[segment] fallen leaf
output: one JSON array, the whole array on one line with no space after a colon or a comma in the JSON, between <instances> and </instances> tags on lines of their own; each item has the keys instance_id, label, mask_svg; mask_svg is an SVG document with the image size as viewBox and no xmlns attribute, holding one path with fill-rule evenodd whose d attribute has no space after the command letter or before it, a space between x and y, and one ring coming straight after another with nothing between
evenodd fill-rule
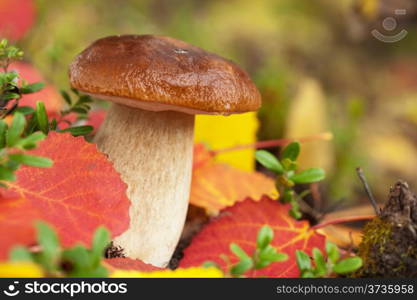
<instances>
[{"instance_id":1,"label":"fallen leaf","mask_svg":"<svg viewBox=\"0 0 417 300\"><path fill-rule=\"evenodd\" d=\"M88 125L93 126L94 129L92 133L95 134L103 122L105 118L106 114L106 111L102 109L98 109L100 110L91 111L88 116L88 120L86 120L85 124L82 125Z\"/></svg>"},{"instance_id":2,"label":"fallen leaf","mask_svg":"<svg viewBox=\"0 0 417 300\"><path fill-rule=\"evenodd\" d=\"M15 263L17 262L5 262L0 264L0 278L40 278L44 277L43 269L38 265L33 263L25 262Z\"/></svg>"},{"instance_id":3,"label":"fallen leaf","mask_svg":"<svg viewBox=\"0 0 417 300\"><path fill-rule=\"evenodd\" d=\"M306 79L301 82L298 93L291 103L286 122L286 130L285 137L295 139L305 136L314 136L328 131L327 116L327 106L325 96L319 83L313 79ZM334 155L332 145L328 140L317 139L303 145L297 161L299 166L305 169L319 167L331 172L333 164L333 157Z\"/></svg>"},{"instance_id":4,"label":"fallen leaf","mask_svg":"<svg viewBox=\"0 0 417 300\"><path fill-rule=\"evenodd\" d=\"M21 39L28 31L32 26L34 22L35 16L35 6L33 0L2 0L0 3L0 35L14 41Z\"/></svg>"},{"instance_id":5,"label":"fallen leaf","mask_svg":"<svg viewBox=\"0 0 417 300\"><path fill-rule=\"evenodd\" d=\"M195 151L194 168L193 172L190 199L191 204L204 208L211 215L216 215L218 211L248 197L256 200L261 198L264 194L272 198L278 198L278 193L275 187L274 180L258 172L250 172L239 170L223 163L215 162L211 153L201 145L195 145Z\"/></svg>"},{"instance_id":6,"label":"fallen leaf","mask_svg":"<svg viewBox=\"0 0 417 300\"><path fill-rule=\"evenodd\" d=\"M57 231L63 246L70 246L77 242L82 242L88 246L97 227L102 225L109 229L113 236L117 236L127 229L129 222L129 201L125 194L126 186L105 155L99 152L94 144L87 143L82 137L74 138L69 133L61 134L52 131L38 148L29 152L32 154L51 158L54 162L53 167L43 169L24 166L17 171L17 181L8 183L9 188L0 190L0 258L5 258L11 247L17 244L28 245L35 242L34 232L32 227L35 220L40 219L52 225Z\"/></svg>"},{"instance_id":7,"label":"fallen leaf","mask_svg":"<svg viewBox=\"0 0 417 300\"><path fill-rule=\"evenodd\" d=\"M111 273L112 272L122 270L139 271L143 272L147 272L163 270L162 268L156 267L152 265L148 264L145 263L140 260L136 259L126 258L122 257L124 258L117 258L105 259L104 264L105 262L105 264Z\"/></svg>"},{"instance_id":8,"label":"fallen leaf","mask_svg":"<svg viewBox=\"0 0 417 300\"><path fill-rule=\"evenodd\" d=\"M299 273L295 259L295 250L302 250L311 255L312 248L316 247L323 251L325 244L325 237L311 230L307 221L296 221L288 215L289 206L281 204L271 199L265 197L258 202L248 199L222 211L219 217L215 218L196 235L189 246L184 252L184 257L180 262L180 267L185 268L202 265L205 261L212 261L216 263L225 271L231 267L220 256L225 255L232 265L238 261L229 249L230 243L236 243L249 254L253 253L256 248L257 233L262 226L269 225L274 231L274 238L271 244L280 252L288 254L288 260L274 263L269 266L246 275L250 277L298 277Z\"/></svg>"},{"instance_id":9,"label":"fallen leaf","mask_svg":"<svg viewBox=\"0 0 417 300\"><path fill-rule=\"evenodd\" d=\"M195 143L203 143L214 149L222 149L240 145L251 144L256 142L256 134L259 124L255 111L250 113L237 114L229 116L197 115L196 117L195 132ZM242 150L222 153L216 156L216 161L226 163L241 170L250 171L254 171L255 161L255 148L248 148Z\"/></svg>"},{"instance_id":10,"label":"fallen leaf","mask_svg":"<svg viewBox=\"0 0 417 300\"><path fill-rule=\"evenodd\" d=\"M218 269L214 267L205 268L201 267L194 267L185 269L180 268L175 270L170 270L168 269L160 271L146 272L133 271L121 270L117 270L110 274L110 277L115 278L223 278L223 273Z\"/></svg>"}]
</instances>

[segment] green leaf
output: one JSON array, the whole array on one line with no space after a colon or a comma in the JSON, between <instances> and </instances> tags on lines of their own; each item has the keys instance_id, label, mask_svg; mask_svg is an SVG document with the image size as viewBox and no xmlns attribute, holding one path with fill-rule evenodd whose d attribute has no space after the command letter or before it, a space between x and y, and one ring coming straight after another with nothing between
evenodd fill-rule
<instances>
[{"instance_id":1,"label":"green leaf","mask_svg":"<svg viewBox=\"0 0 417 300\"><path fill-rule=\"evenodd\" d=\"M282 261L286 260L288 257L288 255L284 253L281 253L277 252L275 248L269 245L268 246L259 252L259 259L262 261L267 261L271 263L273 262Z\"/></svg>"},{"instance_id":2,"label":"green leaf","mask_svg":"<svg viewBox=\"0 0 417 300\"><path fill-rule=\"evenodd\" d=\"M74 136L81 136L86 135L92 132L94 128L91 126L88 125L84 126L72 127L61 130L58 132L69 132Z\"/></svg>"},{"instance_id":3,"label":"green leaf","mask_svg":"<svg viewBox=\"0 0 417 300\"><path fill-rule=\"evenodd\" d=\"M298 220L299 219L302 217L302 211L301 213L299 205L294 199L291 203L291 209L289 211L289 215L293 217L293 218Z\"/></svg>"},{"instance_id":4,"label":"green leaf","mask_svg":"<svg viewBox=\"0 0 417 300\"><path fill-rule=\"evenodd\" d=\"M259 230L257 238L257 247L260 249L262 249L269 245L270 243L273 239L274 235L274 233L271 227L267 225L265 225Z\"/></svg>"},{"instance_id":5,"label":"green leaf","mask_svg":"<svg viewBox=\"0 0 417 300\"><path fill-rule=\"evenodd\" d=\"M281 160L281 164L282 164L285 170L290 171L294 171L296 170L298 165L296 161L293 161L287 158Z\"/></svg>"},{"instance_id":6,"label":"green leaf","mask_svg":"<svg viewBox=\"0 0 417 300\"><path fill-rule=\"evenodd\" d=\"M88 110L84 108L80 107L75 107L71 108L71 111L74 112L81 114L87 114L88 112Z\"/></svg>"},{"instance_id":7,"label":"green leaf","mask_svg":"<svg viewBox=\"0 0 417 300\"><path fill-rule=\"evenodd\" d=\"M35 111L32 107L26 106L21 106L17 108L15 112L18 112L24 114L22 115L26 115L34 113Z\"/></svg>"},{"instance_id":8,"label":"green leaf","mask_svg":"<svg viewBox=\"0 0 417 300\"><path fill-rule=\"evenodd\" d=\"M14 146L19 147L23 147L24 149L26 145L32 145L39 141L43 140L46 136L46 135L41 132L35 132L24 138L20 139L18 143Z\"/></svg>"},{"instance_id":9,"label":"green leaf","mask_svg":"<svg viewBox=\"0 0 417 300\"><path fill-rule=\"evenodd\" d=\"M50 123L50 129L54 131L56 131L57 127L58 123L57 125L57 121L54 117Z\"/></svg>"},{"instance_id":10,"label":"green leaf","mask_svg":"<svg viewBox=\"0 0 417 300\"><path fill-rule=\"evenodd\" d=\"M312 270L310 258L305 252L300 250L296 250L296 262L300 271Z\"/></svg>"},{"instance_id":11,"label":"green leaf","mask_svg":"<svg viewBox=\"0 0 417 300\"><path fill-rule=\"evenodd\" d=\"M0 120L0 148L4 148L6 143L6 134L8 126L7 125L4 121Z\"/></svg>"},{"instance_id":12,"label":"green leaf","mask_svg":"<svg viewBox=\"0 0 417 300\"><path fill-rule=\"evenodd\" d=\"M14 262L29 261L33 261L33 259L32 255L29 250L22 246L16 246L11 250L9 254L10 260Z\"/></svg>"},{"instance_id":13,"label":"green leaf","mask_svg":"<svg viewBox=\"0 0 417 300\"><path fill-rule=\"evenodd\" d=\"M60 251L60 247L59 243L58 238L54 230L45 223L41 222L36 222L37 234L37 240L42 249L39 256L40 263L48 269L56 269L56 265Z\"/></svg>"},{"instance_id":14,"label":"green leaf","mask_svg":"<svg viewBox=\"0 0 417 300\"><path fill-rule=\"evenodd\" d=\"M240 276L249 270L253 268L254 264L252 259L249 257L241 260L230 269L230 273L234 276Z\"/></svg>"},{"instance_id":15,"label":"green leaf","mask_svg":"<svg viewBox=\"0 0 417 300\"><path fill-rule=\"evenodd\" d=\"M355 271L359 269L362 265L362 259L359 257L351 257L344 259L339 262L333 267L333 271L338 274L347 274Z\"/></svg>"},{"instance_id":16,"label":"green leaf","mask_svg":"<svg viewBox=\"0 0 417 300\"><path fill-rule=\"evenodd\" d=\"M12 181L16 180L16 177L13 170L10 170L10 169L0 165L0 180Z\"/></svg>"},{"instance_id":17,"label":"green leaf","mask_svg":"<svg viewBox=\"0 0 417 300\"><path fill-rule=\"evenodd\" d=\"M87 270L91 268L92 262L90 255L87 249L81 245L77 245L73 247L74 248L64 250L62 254L63 259L72 263L75 270L73 271L78 272L82 272L83 270Z\"/></svg>"},{"instance_id":18,"label":"green leaf","mask_svg":"<svg viewBox=\"0 0 417 300\"><path fill-rule=\"evenodd\" d=\"M338 248L335 244L330 242L326 242L326 252L329 259L333 264L336 264L340 257L339 249Z\"/></svg>"},{"instance_id":19,"label":"green leaf","mask_svg":"<svg viewBox=\"0 0 417 300\"><path fill-rule=\"evenodd\" d=\"M20 153L15 153L17 154L10 154L9 157L11 159L22 164L35 167L47 168L52 166L53 165L53 161L48 158L43 157L24 154Z\"/></svg>"},{"instance_id":20,"label":"green leaf","mask_svg":"<svg viewBox=\"0 0 417 300\"><path fill-rule=\"evenodd\" d=\"M231 243L229 247L232 252L233 253L239 258L242 260L242 259L246 259L249 258L249 257L245 251L236 244L235 243Z\"/></svg>"},{"instance_id":21,"label":"green leaf","mask_svg":"<svg viewBox=\"0 0 417 300\"><path fill-rule=\"evenodd\" d=\"M202 265L203 268L207 268L214 267L220 269L221 269L219 265L216 262L212 261L205 261Z\"/></svg>"},{"instance_id":22,"label":"green leaf","mask_svg":"<svg viewBox=\"0 0 417 300\"><path fill-rule=\"evenodd\" d=\"M45 106L43 102L38 101L36 104L36 117L39 128L43 133L48 134L49 130L49 124L48 117L46 111Z\"/></svg>"},{"instance_id":23,"label":"green leaf","mask_svg":"<svg viewBox=\"0 0 417 300\"><path fill-rule=\"evenodd\" d=\"M26 122L25 117L20 113L15 113L11 124L7 132L6 136L7 146L11 147L15 145L19 140L22 133L23 133Z\"/></svg>"},{"instance_id":24,"label":"green leaf","mask_svg":"<svg viewBox=\"0 0 417 300\"><path fill-rule=\"evenodd\" d=\"M281 197L281 202L284 203L289 203L293 201L294 192L293 190L289 188L285 188L284 191L282 198Z\"/></svg>"},{"instance_id":25,"label":"green leaf","mask_svg":"<svg viewBox=\"0 0 417 300\"><path fill-rule=\"evenodd\" d=\"M16 171L19 167L20 165L21 164L17 162L12 160L8 160L5 164L4 167L5 167L10 170L12 171Z\"/></svg>"},{"instance_id":26,"label":"green leaf","mask_svg":"<svg viewBox=\"0 0 417 300\"><path fill-rule=\"evenodd\" d=\"M104 257L104 253L107 246L109 245L110 241L110 234L108 230L107 229L103 227L99 227L96 231L93 238L92 244L92 248L91 252L92 252L93 263L94 265L98 265L103 257Z\"/></svg>"},{"instance_id":27,"label":"green leaf","mask_svg":"<svg viewBox=\"0 0 417 300\"><path fill-rule=\"evenodd\" d=\"M45 85L44 83L40 82L36 83L34 83L26 85L23 86L19 89L22 94L26 94L33 93L37 92L43 89Z\"/></svg>"},{"instance_id":28,"label":"green leaf","mask_svg":"<svg viewBox=\"0 0 417 300\"><path fill-rule=\"evenodd\" d=\"M71 98L67 92L63 90L60 91L60 92L63 98L68 105L71 106L72 103Z\"/></svg>"},{"instance_id":29,"label":"green leaf","mask_svg":"<svg viewBox=\"0 0 417 300\"><path fill-rule=\"evenodd\" d=\"M283 166L281 164L276 157L269 152L264 150L257 150L255 156L256 156L256 160L262 165L268 169L276 173L277 174L283 174L284 170Z\"/></svg>"},{"instance_id":30,"label":"green leaf","mask_svg":"<svg viewBox=\"0 0 417 300\"><path fill-rule=\"evenodd\" d=\"M20 98L20 94L10 92L6 92L0 96L3 98L1 99L9 101L10 100L14 99L18 99Z\"/></svg>"},{"instance_id":31,"label":"green leaf","mask_svg":"<svg viewBox=\"0 0 417 300\"><path fill-rule=\"evenodd\" d=\"M322 169L316 168L312 168L303 171L290 177L291 178L289 179L298 184L303 184L315 182L323 180L325 177L325 171Z\"/></svg>"},{"instance_id":32,"label":"green leaf","mask_svg":"<svg viewBox=\"0 0 417 300\"><path fill-rule=\"evenodd\" d=\"M314 261L315 265L315 275L321 277L327 274L327 266L324 258L322 253L321 252L318 248L314 248L312 251Z\"/></svg>"},{"instance_id":33,"label":"green leaf","mask_svg":"<svg viewBox=\"0 0 417 300\"><path fill-rule=\"evenodd\" d=\"M302 272L301 273L301 278L315 278L315 276L313 272L309 270L307 270Z\"/></svg>"},{"instance_id":34,"label":"green leaf","mask_svg":"<svg viewBox=\"0 0 417 300\"><path fill-rule=\"evenodd\" d=\"M282 152L281 157L283 159L289 159L292 161L296 161L299 155L300 151L300 143L298 142L293 142L286 146Z\"/></svg>"}]
</instances>

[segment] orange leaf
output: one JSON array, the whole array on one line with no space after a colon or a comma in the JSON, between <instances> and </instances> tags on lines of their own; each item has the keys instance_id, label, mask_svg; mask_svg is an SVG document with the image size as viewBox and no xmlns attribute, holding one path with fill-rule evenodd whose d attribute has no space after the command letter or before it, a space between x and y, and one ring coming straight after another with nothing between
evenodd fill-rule
<instances>
[{"instance_id":1,"label":"orange leaf","mask_svg":"<svg viewBox=\"0 0 417 300\"><path fill-rule=\"evenodd\" d=\"M33 0L0 0L0 35L8 38L13 40L17 40L23 37L33 24L35 17L35 6Z\"/></svg>"},{"instance_id":2,"label":"orange leaf","mask_svg":"<svg viewBox=\"0 0 417 300\"><path fill-rule=\"evenodd\" d=\"M125 194L126 186L105 155L99 152L94 144L87 143L82 137L74 138L69 133L61 134L52 131L47 138L41 142L39 148L31 151L32 154L51 158L54 162L53 167L44 169L29 167L23 167L17 171L17 181L8 183L9 189L0 189L0 258L4 258L12 246L19 243L28 245L35 242L32 225L36 219L42 219L55 227L64 246L70 246L77 242L82 242L88 245L96 228L101 225L105 226L111 231L113 236L117 236L127 229L129 222L129 201Z\"/></svg>"},{"instance_id":3,"label":"orange leaf","mask_svg":"<svg viewBox=\"0 0 417 300\"><path fill-rule=\"evenodd\" d=\"M256 250L256 240L259 229L264 225L269 225L274 231L274 238L271 244L281 252L288 254L289 258L283 262L276 262L265 268L251 272L246 276L253 277L265 276L270 277L298 277L299 273L295 258L295 250L303 250L310 254L312 249L316 247L323 250L325 245L325 237L311 230L307 221L296 221L288 215L289 206L281 204L274 200L264 197L258 202L248 199L222 211L220 215L203 228L194 238L191 244L184 252L184 257L180 262L180 267L185 268L202 265L206 261L213 261L220 265L224 272L231 267L220 257L223 255L227 256L231 264L237 263L237 259L229 249L230 243L236 243L250 255Z\"/></svg>"},{"instance_id":4,"label":"orange leaf","mask_svg":"<svg viewBox=\"0 0 417 300\"><path fill-rule=\"evenodd\" d=\"M194 167L192 181L190 200L191 204L205 208L208 213L215 215L222 209L231 205L248 197L257 200L266 195L272 198L277 198L278 194L273 180L258 172L249 172L240 170L223 163L218 163L214 161L212 154L201 145L195 145Z\"/></svg>"}]
</instances>

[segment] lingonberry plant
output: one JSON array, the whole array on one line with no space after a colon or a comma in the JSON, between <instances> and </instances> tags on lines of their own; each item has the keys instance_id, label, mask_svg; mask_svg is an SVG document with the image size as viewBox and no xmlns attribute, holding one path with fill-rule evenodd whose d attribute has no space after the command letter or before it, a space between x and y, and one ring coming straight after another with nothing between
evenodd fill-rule
<instances>
[{"instance_id":1,"label":"lingonberry plant","mask_svg":"<svg viewBox=\"0 0 417 300\"><path fill-rule=\"evenodd\" d=\"M284 261L288 259L288 255L284 253L280 253L272 246L270 244L274 237L274 233L271 227L265 224L258 232L255 251L251 254L246 253L240 246L235 243L230 243L230 251L240 260L231 266L226 275L233 277L243 277L244 274L252 270L257 270L268 267L271 263ZM205 262L204 267L216 265L214 262ZM227 261L229 259L223 258Z\"/></svg>"},{"instance_id":2,"label":"lingonberry plant","mask_svg":"<svg viewBox=\"0 0 417 300\"><path fill-rule=\"evenodd\" d=\"M44 134L40 132L35 132L25 135L23 134L26 127L26 120L22 113L16 112L13 117L10 126L2 120L0 120L0 185L4 187L8 187L3 181L12 181L16 180L14 172L22 165L37 167L49 167L52 165L52 161L48 158L27 154L26 151L35 148L37 142L45 138Z\"/></svg>"},{"instance_id":3,"label":"lingonberry plant","mask_svg":"<svg viewBox=\"0 0 417 300\"><path fill-rule=\"evenodd\" d=\"M108 270L101 264L104 257L105 250L110 243L110 233L103 227L99 227L96 231L93 238L91 249L88 249L81 245L77 245L71 248L65 249L60 245L58 237L54 231L45 223L39 222L36 224L37 232L37 240L38 250L32 251L24 246L17 246L10 252L10 260L16 262L30 262L40 265L48 277L108 277Z\"/></svg>"},{"instance_id":4,"label":"lingonberry plant","mask_svg":"<svg viewBox=\"0 0 417 300\"><path fill-rule=\"evenodd\" d=\"M301 218L302 214L300 210L299 201L310 192L306 190L301 193L297 193L294 188L296 184L305 184L317 182L323 180L325 177L325 170L318 168L312 168L297 172L298 164L297 166L297 161L300 151L300 142L292 142L284 148L279 159L269 152L264 150L260 150L256 152L256 158L259 163L277 175L276 182L276 186L280 193L280 201L283 203L291 203L291 209L289 212L291 216L297 219Z\"/></svg>"},{"instance_id":5,"label":"lingonberry plant","mask_svg":"<svg viewBox=\"0 0 417 300\"><path fill-rule=\"evenodd\" d=\"M14 70L10 70L11 61L23 59L23 51L12 45L11 46L5 38L0 41L0 159L0 186L7 187L6 181L15 181L15 171L22 165L37 167L49 167L53 164L50 159L27 154L26 151L36 148L39 141L43 140L50 130L61 132L69 132L74 136L87 135L93 130L93 126L75 126L68 120L64 118L71 113L77 114L77 120L85 119L89 111L92 100L89 96L79 95L77 91L73 91L77 100L72 100L68 93L62 91L62 95L68 106L68 108L62 111L57 118L50 118L47 113L46 108L43 102L38 101L35 108L27 106L20 106L20 100L25 94L29 94L37 92L43 88L45 84L38 82L29 84ZM69 127L64 129L60 129L60 123L66 122Z\"/></svg>"},{"instance_id":6,"label":"lingonberry plant","mask_svg":"<svg viewBox=\"0 0 417 300\"><path fill-rule=\"evenodd\" d=\"M326 255L324 256L322 252L317 248L312 249L312 260L306 252L300 250L296 250L296 259L298 268L299 268L301 277L305 278L320 277L334 277L334 275L345 275L353 272L359 269L362 265L362 258L355 256L342 259L338 247L334 244L328 241L326 244Z\"/></svg>"}]
</instances>

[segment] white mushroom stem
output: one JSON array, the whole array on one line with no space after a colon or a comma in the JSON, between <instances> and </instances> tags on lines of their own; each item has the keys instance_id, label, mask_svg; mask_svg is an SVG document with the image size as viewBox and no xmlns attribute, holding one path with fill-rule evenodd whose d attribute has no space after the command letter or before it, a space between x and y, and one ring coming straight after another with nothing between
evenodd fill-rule
<instances>
[{"instance_id":1,"label":"white mushroom stem","mask_svg":"<svg viewBox=\"0 0 417 300\"><path fill-rule=\"evenodd\" d=\"M130 213L130 226L128 230L114 240L115 244L121 246L128 257L138 259L156 266L163 267L167 265L177 245L184 223L188 206L192 167L194 119L194 115L171 111L151 112L118 104L113 104L107 115L106 119L95 138L99 149L108 155L115 168L121 175L122 180L128 185L127 195L131 202Z\"/></svg>"}]
</instances>

